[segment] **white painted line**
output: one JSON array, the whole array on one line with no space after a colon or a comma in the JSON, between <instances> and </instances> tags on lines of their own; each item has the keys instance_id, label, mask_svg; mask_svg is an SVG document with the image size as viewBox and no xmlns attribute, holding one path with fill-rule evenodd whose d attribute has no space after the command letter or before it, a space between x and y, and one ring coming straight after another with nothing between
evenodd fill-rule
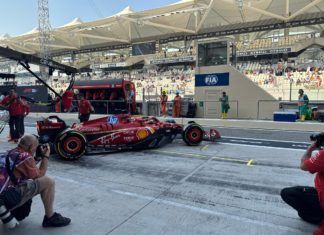
<instances>
[{"instance_id":1,"label":"white painted line","mask_svg":"<svg viewBox=\"0 0 324 235\"><path fill-rule=\"evenodd\" d=\"M237 139L231 139L230 142L246 143L255 144L261 144L264 142L250 141L243 140Z\"/></svg>"},{"instance_id":2,"label":"white painted line","mask_svg":"<svg viewBox=\"0 0 324 235\"><path fill-rule=\"evenodd\" d=\"M297 145L293 144L292 147L299 147L306 148L310 145L301 145L295 144Z\"/></svg>"},{"instance_id":3,"label":"white painted line","mask_svg":"<svg viewBox=\"0 0 324 235\"><path fill-rule=\"evenodd\" d=\"M201 125L204 127L210 128L231 129L248 130L264 131L281 132L301 133L314 133L315 131L296 130L276 129L269 129L257 128L253 128L235 127L222 126L216 125ZM318 132L320 132L319 130Z\"/></svg>"},{"instance_id":4,"label":"white painted line","mask_svg":"<svg viewBox=\"0 0 324 235\"><path fill-rule=\"evenodd\" d=\"M163 199L156 198L135 193L115 189L111 189L108 191L118 194L136 198L141 199L157 202L163 204L172 206L185 209L188 209L199 213L212 215L222 217L225 219L231 219L246 223L254 224L256 225L269 227L273 229L277 229L291 232L298 233L302 232L301 230L289 227L276 224L269 222L252 219L247 218L221 212L211 210L190 205L171 201ZM88 187L92 187L95 185L90 185L86 183L79 182L72 179L68 179L63 177L56 176L54 177L58 179L70 183L74 183L78 185L82 185L84 188Z\"/></svg>"},{"instance_id":5,"label":"white painted line","mask_svg":"<svg viewBox=\"0 0 324 235\"><path fill-rule=\"evenodd\" d=\"M287 148L278 147L264 146L254 145L242 144L226 143L218 142L218 144L223 145L241 146L247 147L260 148L266 148L273 149L286 150L293 151L291 150L296 151L300 151L304 152L306 150L301 149Z\"/></svg>"},{"instance_id":6,"label":"white painted line","mask_svg":"<svg viewBox=\"0 0 324 235\"><path fill-rule=\"evenodd\" d=\"M237 137L225 136L221 136L221 138L228 139L235 139L250 140L261 141L278 142L292 143L297 144L305 144L309 145L311 143L309 142L301 142L291 141L277 140L265 139L253 138Z\"/></svg>"}]
</instances>

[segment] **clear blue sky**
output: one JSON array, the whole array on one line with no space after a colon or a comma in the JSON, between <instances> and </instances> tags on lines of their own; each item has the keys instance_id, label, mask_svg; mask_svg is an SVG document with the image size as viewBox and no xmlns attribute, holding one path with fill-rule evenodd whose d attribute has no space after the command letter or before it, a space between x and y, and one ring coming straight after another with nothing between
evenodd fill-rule
<instances>
[{"instance_id":1,"label":"clear blue sky","mask_svg":"<svg viewBox=\"0 0 324 235\"><path fill-rule=\"evenodd\" d=\"M177 2L177 0L49 0L50 10L50 22L53 27L61 26L73 20L74 18L79 17L84 22L90 21L113 15L130 5L134 11L138 11L160 7ZM29 31L38 26L37 13L37 0L0 0L0 35L7 33L12 36L16 36Z\"/></svg>"}]
</instances>

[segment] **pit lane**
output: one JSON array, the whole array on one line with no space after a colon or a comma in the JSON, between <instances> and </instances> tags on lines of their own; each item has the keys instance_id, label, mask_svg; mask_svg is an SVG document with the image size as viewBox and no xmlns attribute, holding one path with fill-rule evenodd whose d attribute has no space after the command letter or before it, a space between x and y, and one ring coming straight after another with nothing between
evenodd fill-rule
<instances>
[{"instance_id":1,"label":"pit lane","mask_svg":"<svg viewBox=\"0 0 324 235\"><path fill-rule=\"evenodd\" d=\"M72 218L72 225L56 230L41 229L43 210L40 198L35 199L30 217L16 230L9 234L26 234L26 230L32 234L66 234L309 234L316 228L299 219L296 213L281 201L279 193L282 188L293 185L313 185L313 176L299 170L298 165L303 150L294 148L276 147L276 140L244 140L252 143L229 141L241 139L231 137L216 143L203 142L199 147L188 147L179 139L172 144L160 149L83 156L78 162L67 162L52 156L48 173L56 179L56 205L57 211ZM0 135L1 150L10 149L15 145L6 143L7 131ZM254 142L264 141L275 146L263 146ZM35 128L28 126L26 132L35 132Z\"/></svg>"}]
</instances>

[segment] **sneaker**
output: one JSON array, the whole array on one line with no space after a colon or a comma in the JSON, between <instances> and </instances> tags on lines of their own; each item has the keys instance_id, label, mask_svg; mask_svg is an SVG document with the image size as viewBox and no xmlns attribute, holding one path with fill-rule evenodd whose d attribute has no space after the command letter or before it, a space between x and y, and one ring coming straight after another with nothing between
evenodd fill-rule
<instances>
[{"instance_id":1,"label":"sneaker","mask_svg":"<svg viewBox=\"0 0 324 235\"><path fill-rule=\"evenodd\" d=\"M61 227L66 226L71 223L71 219L64 217L60 214L55 212L52 217L48 218L45 215L44 217L42 225L44 227Z\"/></svg>"}]
</instances>

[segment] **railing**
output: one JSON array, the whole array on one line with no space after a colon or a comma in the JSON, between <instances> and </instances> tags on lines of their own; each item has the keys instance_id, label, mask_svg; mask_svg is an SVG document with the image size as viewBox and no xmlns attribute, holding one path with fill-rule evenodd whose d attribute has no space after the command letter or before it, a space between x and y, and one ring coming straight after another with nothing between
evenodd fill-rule
<instances>
[{"instance_id":1,"label":"railing","mask_svg":"<svg viewBox=\"0 0 324 235\"><path fill-rule=\"evenodd\" d=\"M123 100L89 100L95 111L93 112L96 114L111 114L120 113L120 111L129 109L128 104ZM142 107L141 102L137 102L136 105L136 113L142 113ZM78 100L73 100L72 105L73 103L73 106L71 112L77 112Z\"/></svg>"},{"instance_id":2,"label":"railing","mask_svg":"<svg viewBox=\"0 0 324 235\"><path fill-rule=\"evenodd\" d=\"M324 100L324 88L322 84L319 88L314 82L309 83L301 84L297 86L293 83L291 87L288 81L284 81L284 83L279 84L276 86L272 84L264 85L266 84L261 84L261 86L258 82L254 82L257 84L263 89L269 93L273 96L278 99L285 100L297 100L298 98L298 91L299 89L303 89L306 94L308 95L309 99L315 101L319 101ZM254 81L253 79L250 80Z\"/></svg>"},{"instance_id":3,"label":"railing","mask_svg":"<svg viewBox=\"0 0 324 235\"><path fill-rule=\"evenodd\" d=\"M281 110L290 110L297 111L298 109L297 101L293 101L263 100L257 100L254 107L250 107L251 116L259 120L272 120L274 112ZM127 110L127 103L122 100L111 101L107 100L89 100L94 107L96 114L109 114L120 113L121 110ZM194 101L197 107L196 112L196 117L211 118L221 118L221 101ZM136 102L136 108L137 114L153 116L160 116L161 109L159 101L148 101L144 102ZM246 108L242 106L238 100L230 100L229 102L230 108L228 112L228 118L240 119L246 117L242 117ZM182 103L181 116L186 116L189 110L188 100ZM318 107L319 110L324 110L324 102L310 102L310 107ZM167 102L167 115L172 116L173 106L173 102ZM73 101L74 108L72 111L77 112L77 100Z\"/></svg>"}]
</instances>

